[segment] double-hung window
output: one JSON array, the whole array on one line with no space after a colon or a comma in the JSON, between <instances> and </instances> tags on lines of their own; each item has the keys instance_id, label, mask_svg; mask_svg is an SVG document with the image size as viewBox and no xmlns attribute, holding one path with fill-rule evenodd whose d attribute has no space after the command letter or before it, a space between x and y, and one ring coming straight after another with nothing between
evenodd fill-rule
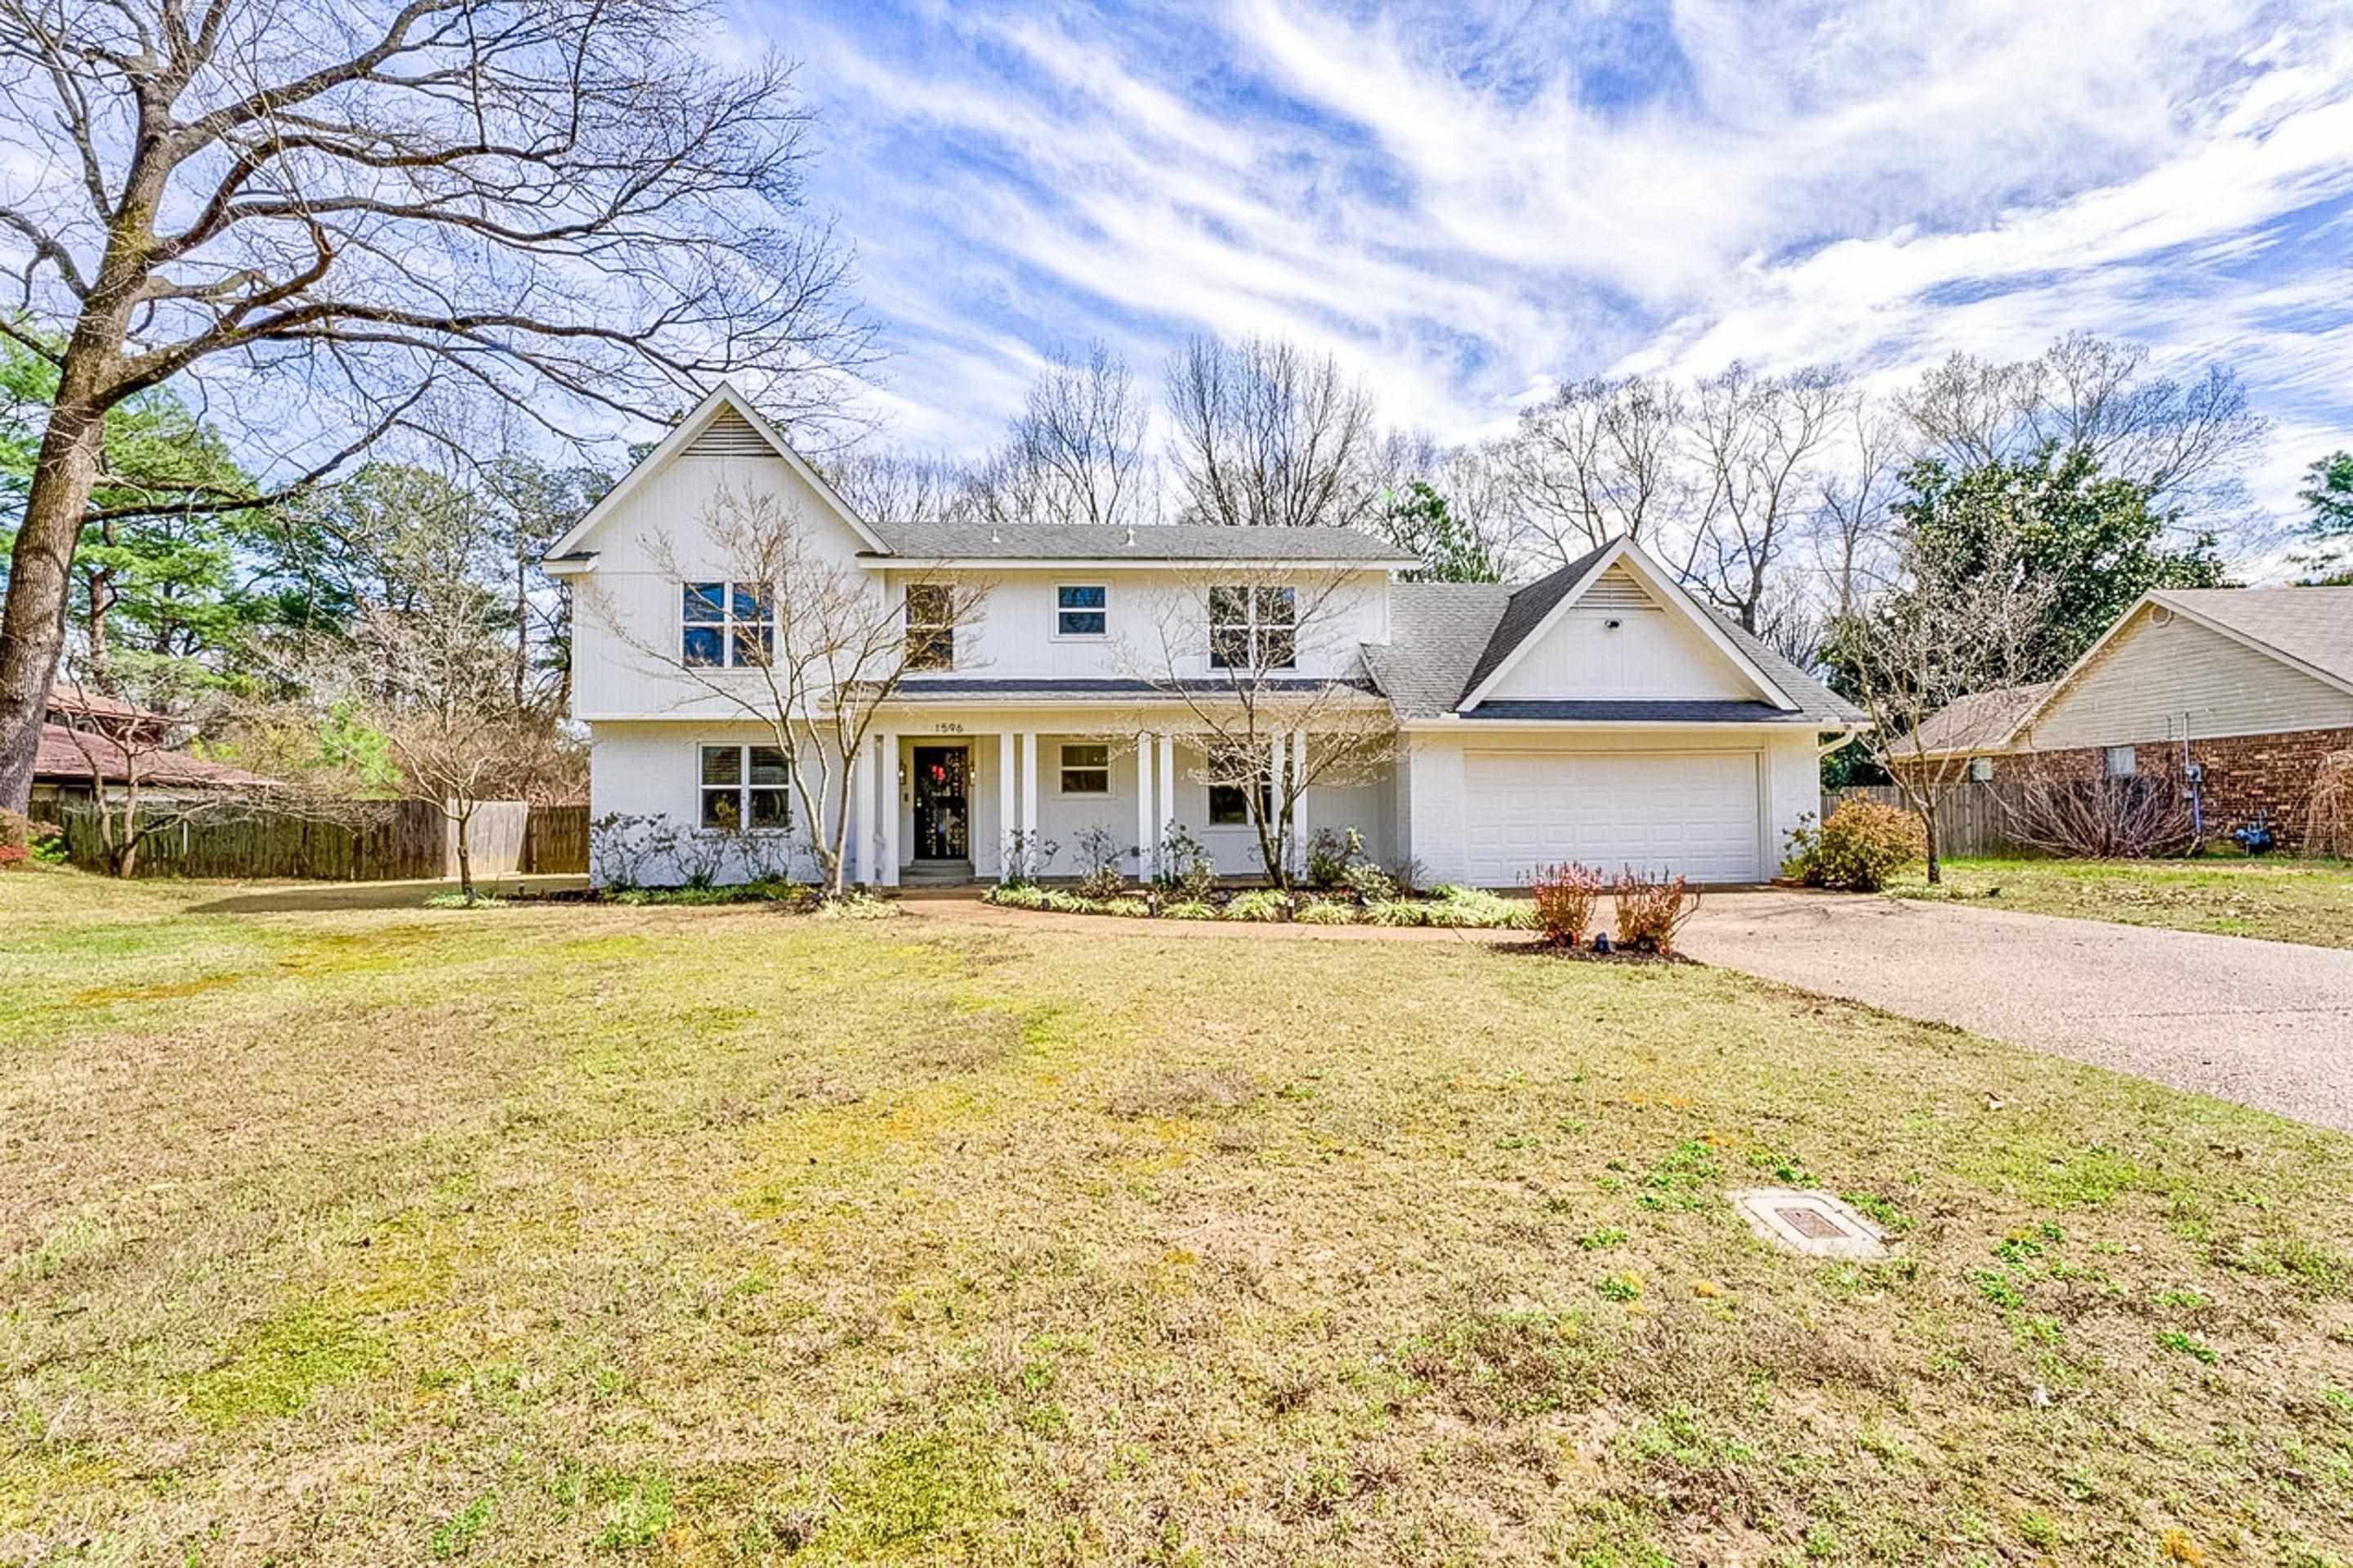
<instances>
[{"instance_id":1,"label":"double-hung window","mask_svg":"<svg viewBox=\"0 0 2353 1568\"><path fill-rule=\"evenodd\" d=\"M906 668L911 671L946 671L955 668L955 622L953 589L942 584L908 584L905 601L907 654Z\"/></svg>"},{"instance_id":2,"label":"double-hung window","mask_svg":"<svg viewBox=\"0 0 2353 1568\"><path fill-rule=\"evenodd\" d=\"M1056 589L1055 636L1066 639L1096 639L1107 636L1107 588L1102 585L1060 585Z\"/></svg>"},{"instance_id":3,"label":"double-hung window","mask_svg":"<svg viewBox=\"0 0 2353 1568\"><path fill-rule=\"evenodd\" d=\"M1275 813L1271 779L1265 756L1255 758L1255 766L1242 762L1240 752L1221 750L1212 758L1212 780L1208 789L1209 823L1218 826L1249 825L1252 820L1249 802L1250 780L1254 782L1259 795L1261 818L1271 821Z\"/></svg>"},{"instance_id":4,"label":"double-hung window","mask_svg":"<svg viewBox=\"0 0 2353 1568\"><path fill-rule=\"evenodd\" d=\"M777 747L755 745L707 745L700 747L700 826L706 829L783 829L790 827L789 760Z\"/></svg>"},{"instance_id":5,"label":"double-hung window","mask_svg":"<svg viewBox=\"0 0 2353 1568\"><path fill-rule=\"evenodd\" d=\"M685 583L682 588L681 661L686 665L699 667L750 667L766 662L773 656L775 633L774 609L759 583L714 581Z\"/></svg>"},{"instance_id":6,"label":"double-hung window","mask_svg":"<svg viewBox=\"0 0 2353 1568\"><path fill-rule=\"evenodd\" d=\"M1287 587L1271 588L1234 586L1211 588L1208 596L1208 658L1212 669L1284 669L1295 666L1295 590Z\"/></svg>"},{"instance_id":7,"label":"double-hung window","mask_svg":"<svg viewBox=\"0 0 2353 1568\"><path fill-rule=\"evenodd\" d=\"M1084 743L1066 743L1060 749L1060 790L1063 796L1107 796L1110 792L1110 747L1106 744Z\"/></svg>"}]
</instances>

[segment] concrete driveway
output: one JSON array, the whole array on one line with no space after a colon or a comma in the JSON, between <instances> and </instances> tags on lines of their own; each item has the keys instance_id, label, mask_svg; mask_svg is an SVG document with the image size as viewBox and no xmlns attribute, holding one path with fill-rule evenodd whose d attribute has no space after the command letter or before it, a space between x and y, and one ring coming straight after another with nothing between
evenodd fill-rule
<instances>
[{"instance_id":1,"label":"concrete driveway","mask_svg":"<svg viewBox=\"0 0 2353 1568\"><path fill-rule=\"evenodd\" d=\"M1762 891L1710 895L1683 937L1684 950L1698 959L1924 1020L1939 1022L2327 1126L2353 1131L2353 951L1874 896Z\"/></svg>"}]
</instances>

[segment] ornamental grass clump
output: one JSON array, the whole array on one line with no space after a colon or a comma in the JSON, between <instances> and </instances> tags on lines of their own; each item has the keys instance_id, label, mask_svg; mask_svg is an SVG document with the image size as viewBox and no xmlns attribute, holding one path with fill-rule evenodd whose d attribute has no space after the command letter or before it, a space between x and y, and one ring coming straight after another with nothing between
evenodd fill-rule
<instances>
[{"instance_id":1,"label":"ornamental grass clump","mask_svg":"<svg viewBox=\"0 0 2353 1568\"><path fill-rule=\"evenodd\" d=\"M1490 892L1448 884L1436 889L1434 898L1426 907L1426 924L1440 927L1490 929L1514 929L1533 921L1533 909Z\"/></svg>"},{"instance_id":2,"label":"ornamental grass clump","mask_svg":"<svg viewBox=\"0 0 2353 1568\"><path fill-rule=\"evenodd\" d=\"M1897 871L1926 859L1927 846L1925 829L1917 815L1892 805L1870 800L1853 800L1841 804L1819 828L1803 821L1789 834L1789 853L1783 865L1783 874L1808 885L1862 892L1878 892Z\"/></svg>"},{"instance_id":3,"label":"ornamental grass clump","mask_svg":"<svg viewBox=\"0 0 2353 1568\"><path fill-rule=\"evenodd\" d=\"M1699 895L1681 874L1666 879L1661 874L1641 873L1629 868L1621 872L1611 888L1619 946L1638 951L1672 955L1677 932L1699 906Z\"/></svg>"},{"instance_id":4,"label":"ornamental grass clump","mask_svg":"<svg viewBox=\"0 0 2353 1568\"><path fill-rule=\"evenodd\" d=\"M1236 895L1227 905L1225 914L1227 918L1239 921L1269 922L1288 919L1291 914L1290 901L1284 894L1273 889L1257 889Z\"/></svg>"},{"instance_id":5,"label":"ornamental grass clump","mask_svg":"<svg viewBox=\"0 0 2353 1568\"><path fill-rule=\"evenodd\" d=\"M1538 868L1533 885L1536 923L1549 943L1574 948L1583 945L1594 928L1594 918L1600 895L1609 885L1601 873L1574 862Z\"/></svg>"}]
</instances>

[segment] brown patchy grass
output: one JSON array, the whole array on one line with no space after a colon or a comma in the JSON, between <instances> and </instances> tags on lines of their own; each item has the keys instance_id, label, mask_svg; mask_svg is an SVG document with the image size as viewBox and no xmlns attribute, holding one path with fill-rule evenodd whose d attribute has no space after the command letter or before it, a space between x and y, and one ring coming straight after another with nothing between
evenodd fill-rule
<instances>
[{"instance_id":1,"label":"brown patchy grass","mask_svg":"<svg viewBox=\"0 0 2353 1568\"><path fill-rule=\"evenodd\" d=\"M1945 862L1945 885L1931 889L1917 874L1888 889L1894 895L1916 898L1992 899L1992 906L2028 912L2338 948L2353 948L2353 862L2222 858L2182 861L2110 862L1973 859Z\"/></svg>"},{"instance_id":2,"label":"brown patchy grass","mask_svg":"<svg viewBox=\"0 0 2353 1568\"><path fill-rule=\"evenodd\" d=\"M2353 1139L1703 968L1552 964L1464 945L1221 940L892 921L831 924L731 908L189 914L219 888L123 887L49 873L0 883L0 1560L120 1562L1927 1563L2353 1561ZM1808 1263L1764 1248L1726 1213L1725 1187L1811 1182L1849 1193L1900 1232L1904 1260L1877 1269Z\"/></svg>"}]
</instances>

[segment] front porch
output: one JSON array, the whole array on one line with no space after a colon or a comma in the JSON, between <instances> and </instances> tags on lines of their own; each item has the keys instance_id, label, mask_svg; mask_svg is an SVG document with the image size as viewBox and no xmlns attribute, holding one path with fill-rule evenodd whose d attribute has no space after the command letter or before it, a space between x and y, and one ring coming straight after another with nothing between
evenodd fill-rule
<instances>
[{"instance_id":1,"label":"front porch","mask_svg":"<svg viewBox=\"0 0 2353 1568\"><path fill-rule=\"evenodd\" d=\"M1082 867L1078 841L1096 831L1112 836L1123 871L1140 879L1153 874L1173 823L1200 843L1224 874L1248 876L1263 871L1258 838L1240 789L1209 786L1200 742L1169 728L1114 736L1072 725L1064 717L1060 727L985 726L970 721L932 719L870 736L851 783L850 877L881 886L942 886L1000 881L1008 864L1026 861L1029 875L1074 876ZM1319 828L1356 829L1369 854L1385 859L1394 854L1398 812L1393 772L1366 784L1309 788L1294 812L1293 856L1303 863L1305 841ZM1267 763L1271 778L1307 767L1313 740L1303 731L1270 738Z\"/></svg>"}]
</instances>

